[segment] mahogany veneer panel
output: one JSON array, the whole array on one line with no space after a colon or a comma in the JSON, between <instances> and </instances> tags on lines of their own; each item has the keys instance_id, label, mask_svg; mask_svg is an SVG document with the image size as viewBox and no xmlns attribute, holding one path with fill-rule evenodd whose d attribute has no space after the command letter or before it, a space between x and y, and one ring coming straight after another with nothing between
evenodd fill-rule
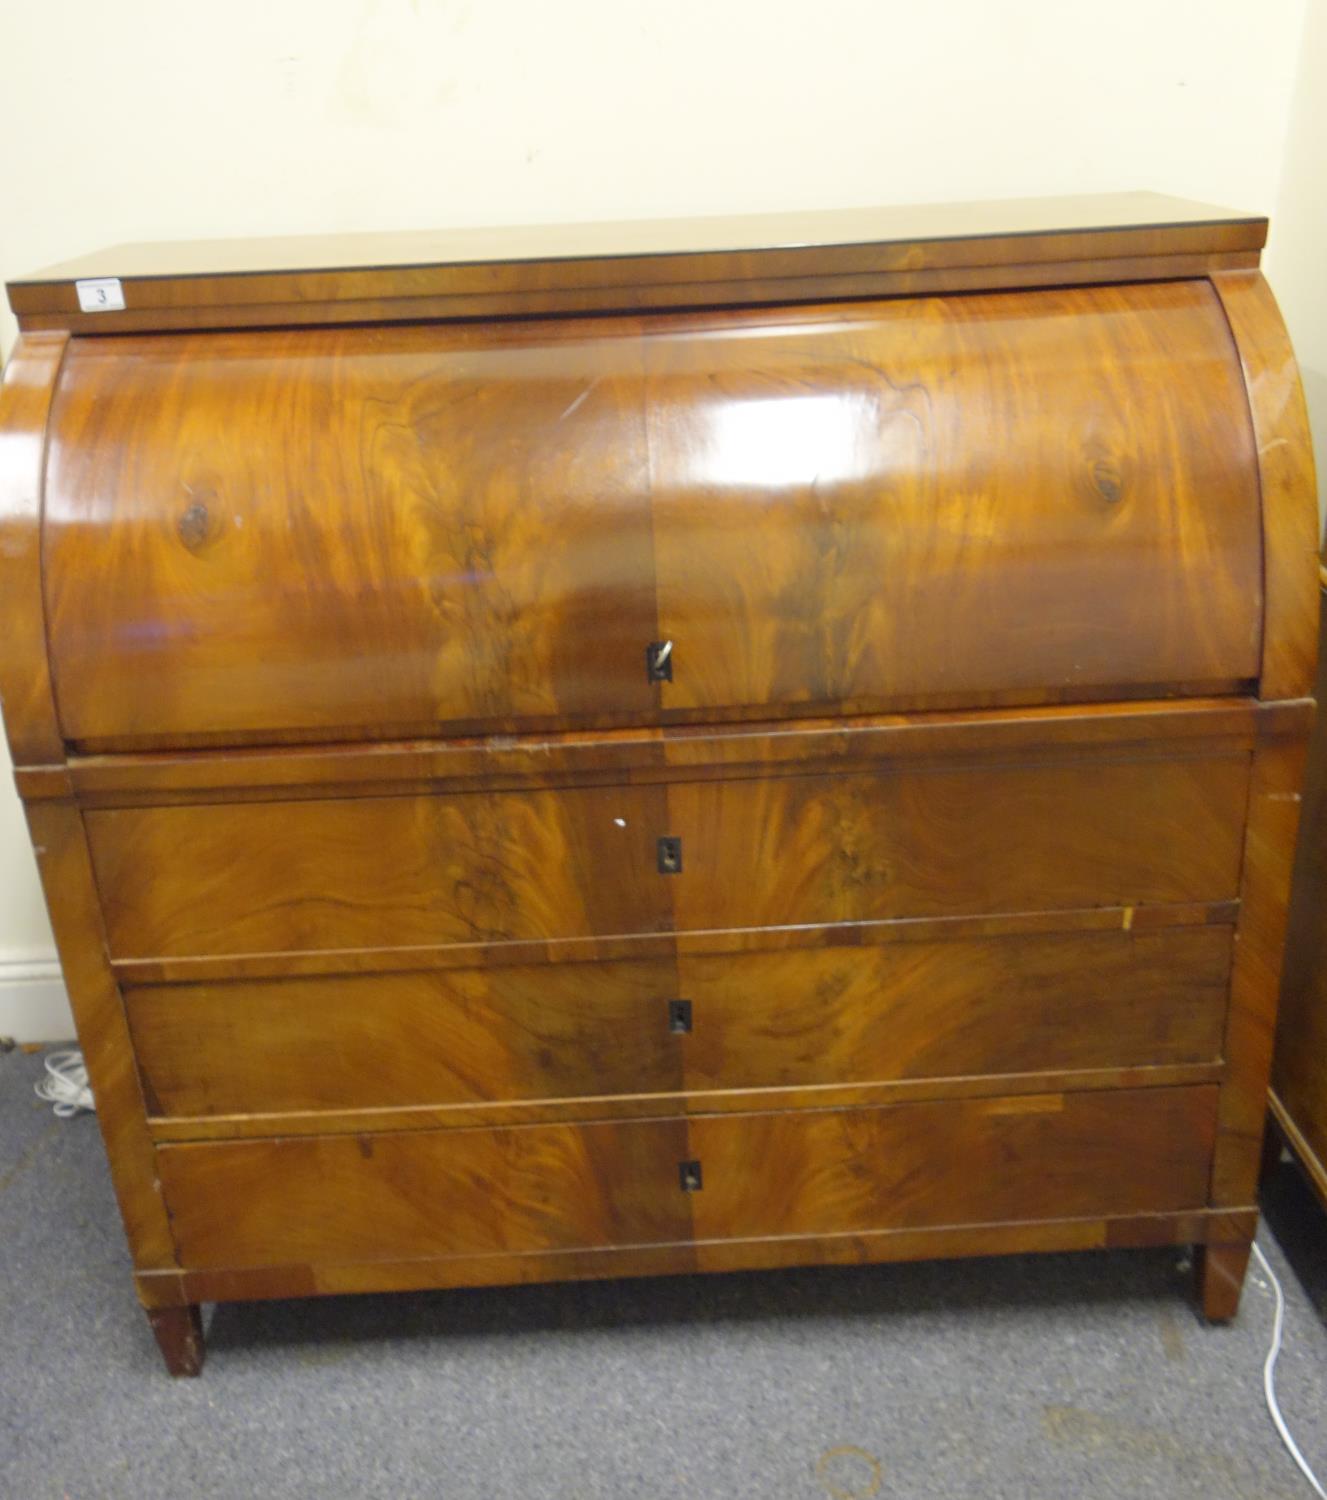
<instances>
[{"instance_id":1,"label":"mahogany veneer panel","mask_svg":"<svg viewBox=\"0 0 1327 1500\"><path fill-rule=\"evenodd\" d=\"M793 919L805 924L1099 905L1221 901L1237 894L1248 757L1215 754L1187 759L1094 760L1068 765L674 784L664 787L597 787L552 791L103 810L85 815L113 957L125 959L517 941L773 925ZM681 839L682 872L659 873L658 840Z\"/></svg>"},{"instance_id":2,"label":"mahogany veneer panel","mask_svg":"<svg viewBox=\"0 0 1327 1500\"><path fill-rule=\"evenodd\" d=\"M660 635L676 642L673 680L661 688L665 711L707 711L734 704L979 702L988 693L1085 695L1090 688L1221 683L1257 675L1262 573L1253 565L1258 505L1248 481L1253 437L1220 304L1202 281L876 304L868 319L842 311L822 324L754 319L651 324L645 344Z\"/></svg>"},{"instance_id":3,"label":"mahogany veneer panel","mask_svg":"<svg viewBox=\"0 0 1327 1500\"><path fill-rule=\"evenodd\" d=\"M1093 689L1210 691L1256 677L1260 660L1261 578L1252 431L1239 366L1219 300L1202 281L808 309L561 324L384 328L77 340L66 358L53 413L46 490L46 602L62 732L84 744L361 733L365 724L431 732L761 714L1091 696ZM673 640L672 680L651 685L644 664L648 642Z\"/></svg>"},{"instance_id":4,"label":"mahogany veneer panel","mask_svg":"<svg viewBox=\"0 0 1327 1500\"><path fill-rule=\"evenodd\" d=\"M1216 1062L1220 1057L1230 963L1231 930L1217 926L1142 933L1064 933L736 955L685 955L673 960L527 966L245 983L150 986L126 990L126 1010L153 1115L235 1115L671 1093L829 1085L852 1082ZM690 1007L683 1032L670 1005L681 999Z\"/></svg>"},{"instance_id":5,"label":"mahogany veneer panel","mask_svg":"<svg viewBox=\"0 0 1327 1500\"><path fill-rule=\"evenodd\" d=\"M381 1256L500 1254L766 1235L802 1235L1077 1214L1144 1212L1203 1203L1214 1122L1214 1087L900 1105L879 1109L428 1132L161 1146L156 1153L184 1268L242 1267ZM700 1160L702 1190L683 1191L678 1166Z\"/></svg>"}]
</instances>

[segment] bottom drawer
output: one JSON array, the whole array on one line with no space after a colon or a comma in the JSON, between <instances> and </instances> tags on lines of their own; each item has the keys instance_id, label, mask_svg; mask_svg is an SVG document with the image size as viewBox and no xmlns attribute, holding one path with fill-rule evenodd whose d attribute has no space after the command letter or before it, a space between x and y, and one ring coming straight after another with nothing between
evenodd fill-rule
<instances>
[{"instance_id":1,"label":"bottom drawer","mask_svg":"<svg viewBox=\"0 0 1327 1500\"><path fill-rule=\"evenodd\" d=\"M159 1172L184 1269L327 1263L411 1257L539 1252L747 1237L804 1236L1061 1217L1093 1217L1192 1209L1205 1205L1217 1107L1214 1085L905 1104L875 1108L170 1145L158 1149ZM699 1164L700 1186L684 1186L689 1162Z\"/></svg>"}]
</instances>

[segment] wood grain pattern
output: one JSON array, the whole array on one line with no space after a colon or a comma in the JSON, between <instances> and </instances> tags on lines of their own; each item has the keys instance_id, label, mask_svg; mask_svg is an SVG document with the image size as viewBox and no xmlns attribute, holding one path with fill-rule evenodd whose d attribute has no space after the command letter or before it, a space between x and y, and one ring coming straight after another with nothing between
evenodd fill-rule
<instances>
[{"instance_id":1,"label":"wood grain pattern","mask_svg":"<svg viewBox=\"0 0 1327 1500\"><path fill-rule=\"evenodd\" d=\"M1201 1087L827 1111L636 1122L161 1146L157 1156L185 1268L239 1268L396 1256L491 1255L767 1235L813 1235L1037 1217L1141 1213L1203 1206L1216 1090ZM704 1163L702 1190L686 1193L679 1185L679 1164L693 1158Z\"/></svg>"},{"instance_id":2,"label":"wood grain pattern","mask_svg":"<svg viewBox=\"0 0 1327 1500\"><path fill-rule=\"evenodd\" d=\"M272 1133L284 1114L581 1098L602 1110L608 1096L695 1094L694 1108L705 1109L710 1093L901 1080L1217 1062L1221 1055L1230 960L1230 931L1222 928L1179 928L1148 934L1070 934L735 955L699 955L649 962L556 965L239 984L149 987L126 992L126 1007L151 1111L156 1117L263 1115ZM687 1031L676 1031L670 1001L688 1003Z\"/></svg>"},{"instance_id":3,"label":"wood grain pattern","mask_svg":"<svg viewBox=\"0 0 1327 1500\"><path fill-rule=\"evenodd\" d=\"M1318 638L1318 531L1317 492L1311 436L1299 369L1272 292L1260 272L1215 274L1212 281L1229 321L1243 367L1256 442L1262 502L1266 611L1259 695L1268 700L1307 697L1313 690Z\"/></svg>"},{"instance_id":4,"label":"wood grain pattern","mask_svg":"<svg viewBox=\"0 0 1327 1500\"><path fill-rule=\"evenodd\" d=\"M46 530L52 654L63 665L60 705L66 736L302 728L324 733L385 718L397 723L585 720L609 706L628 716L649 714L656 698L644 672L644 647L656 634L642 415L621 347L634 330L543 329L416 328L201 339L97 340L74 351L53 435ZM95 576L100 600L76 600Z\"/></svg>"},{"instance_id":5,"label":"wood grain pattern","mask_svg":"<svg viewBox=\"0 0 1327 1500\"><path fill-rule=\"evenodd\" d=\"M685 1049L669 1028L668 1002L681 995L675 962L662 958L631 962L527 966L279 981L133 988L125 996L139 1062L154 1116L279 1113L577 1096L671 1092L684 1087Z\"/></svg>"},{"instance_id":6,"label":"wood grain pattern","mask_svg":"<svg viewBox=\"0 0 1327 1500\"><path fill-rule=\"evenodd\" d=\"M1164 692L1224 692L1258 673L1260 619L1259 519L1247 401L1220 305L1204 282L843 307L538 325L386 328L77 341L54 416L46 527L47 603L63 733L86 747L303 735L449 733L897 708ZM647 681L646 644L673 639L673 681Z\"/></svg>"},{"instance_id":7,"label":"wood grain pattern","mask_svg":"<svg viewBox=\"0 0 1327 1500\"><path fill-rule=\"evenodd\" d=\"M1234 925L1239 901L1109 905L938 917L907 917L856 923L788 923L777 926L545 940L431 944L399 948L289 950L255 954L112 960L112 970L121 983L131 986L157 984L407 972L419 969L462 969L488 965L550 965L669 957L674 954L794 951L840 945L866 947L891 943L1073 932L1140 932L1194 925Z\"/></svg>"},{"instance_id":8,"label":"wood grain pattern","mask_svg":"<svg viewBox=\"0 0 1327 1500\"><path fill-rule=\"evenodd\" d=\"M483 234L348 248L199 246L196 262L125 251L126 312L78 313L69 265L12 291L24 329L79 330L25 338L0 399L0 695L143 1299L169 1368L197 1372L203 1300L1193 1241L1206 1314L1232 1316L1247 1260L1312 683L1317 575L1311 457L1294 357L1257 263L1263 220L1135 200L964 212L841 214L804 222L572 228L512 243ZM1292 961L1286 1098L1305 1104L1318 982ZM651 681L646 645L671 641L670 674ZM1322 925L1310 867L1298 937Z\"/></svg>"},{"instance_id":9,"label":"wood grain pattern","mask_svg":"<svg viewBox=\"0 0 1327 1500\"><path fill-rule=\"evenodd\" d=\"M791 777L739 782L682 782L667 787L671 829L682 835L689 868L673 882L673 907L678 930L719 929L795 921L850 923L902 916L937 916L1092 905L1222 900L1235 892L1239 869L1240 815L1248 779L1245 756L1216 755L1172 760L1085 758L1080 764L934 771L893 776Z\"/></svg>"},{"instance_id":10,"label":"wood grain pattern","mask_svg":"<svg viewBox=\"0 0 1327 1500\"><path fill-rule=\"evenodd\" d=\"M42 802L27 808L27 819L61 963L62 972L97 1107L97 1122L106 1146L114 1189L136 1269L157 1269L176 1265L175 1246L157 1178L154 1154L146 1126L146 1113L121 996L108 964L99 902L82 822L72 802Z\"/></svg>"},{"instance_id":11,"label":"wood grain pattern","mask_svg":"<svg viewBox=\"0 0 1327 1500\"><path fill-rule=\"evenodd\" d=\"M5 368L0 394L0 619L0 707L14 765L61 765L65 750L57 722L46 647L40 552L40 535L48 416L68 340L64 334L36 334L20 339Z\"/></svg>"},{"instance_id":12,"label":"wood grain pattern","mask_svg":"<svg viewBox=\"0 0 1327 1500\"><path fill-rule=\"evenodd\" d=\"M124 960L529 942L586 937L1042 910L1048 908L1226 900L1237 892L1248 757L1217 753L1189 758L1120 760L1087 757L1077 764L873 775L817 776L514 793L104 810L85 815L113 958ZM682 839L683 872L660 874L656 845L664 836Z\"/></svg>"},{"instance_id":13,"label":"wood grain pattern","mask_svg":"<svg viewBox=\"0 0 1327 1500\"><path fill-rule=\"evenodd\" d=\"M275 1298L464 1286L501 1286L543 1281L741 1271L808 1265L846 1265L922 1259L1149 1247L1251 1238L1257 1211L1202 1210L871 1231L835 1235L751 1238L641 1247L522 1254L373 1260L138 1274L135 1279L139 1297L145 1306L181 1306L193 1301Z\"/></svg>"},{"instance_id":14,"label":"wood grain pattern","mask_svg":"<svg viewBox=\"0 0 1327 1500\"><path fill-rule=\"evenodd\" d=\"M1301 823L1294 867L1271 1088L1273 1112L1309 1179L1327 1206L1327 724L1320 717L1310 742ZM1320 702L1327 693L1327 650L1320 645L1316 691ZM1327 634L1327 610L1323 611L1320 628Z\"/></svg>"},{"instance_id":15,"label":"wood grain pattern","mask_svg":"<svg viewBox=\"0 0 1327 1500\"><path fill-rule=\"evenodd\" d=\"M599 1245L674 1242L691 1238L690 1195L679 1189L678 1164L688 1158L685 1120L428 1132L161 1146L156 1156L184 1266L235 1267L408 1255L550 1251Z\"/></svg>"},{"instance_id":16,"label":"wood grain pattern","mask_svg":"<svg viewBox=\"0 0 1327 1500\"><path fill-rule=\"evenodd\" d=\"M381 296L357 295L355 279L338 276L323 284L321 300L251 302L243 299L258 278L244 278L241 300L215 300L192 306L141 307L121 312L81 313L73 308L74 289L60 288L52 300L63 304L59 310L18 314L19 328L25 331L65 331L77 334L226 331L244 328L289 328L415 322L524 319L666 311L719 305L734 307L872 300L891 297L966 294L983 291L1204 279L1219 273L1257 270L1260 257L1256 250L1118 255L1026 262L1003 258L981 265L916 270L889 268L837 275L821 271L798 276L751 276L732 266L729 279L505 291L466 291L413 295L390 283ZM308 285L305 276L274 284L272 293L294 296Z\"/></svg>"},{"instance_id":17,"label":"wood grain pattern","mask_svg":"<svg viewBox=\"0 0 1327 1500\"><path fill-rule=\"evenodd\" d=\"M864 317L843 310L827 325L682 321L651 324L645 343L660 635L676 641L674 679L660 690L668 714L745 703L871 705L1006 691L1038 692L1239 678L1253 671L1261 610L1251 436L1218 302L1202 282L878 304Z\"/></svg>"},{"instance_id":18,"label":"wood grain pattern","mask_svg":"<svg viewBox=\"0 0 1327 1500\"><path fill-rule=\"evenodd\" d=\"M1265 704L1243 697L1005 709L793 720L777 725L684 726L513 736L244 750L194 750L72 757L61 781L35 771L24 783L29 796L69 795L71 784L83 806L140 806L163 802L249 800L381 793L438 792L629 781L638 784L674 779L682 770L690 777L880 767L956 755L1030 761L1071 755L1077 747L1141 749L1163 743L1180 751L1200 742L1251 751L1256 741L1307 733L1314 717L1312 700Z\"/></svg>"},{"instance_id":19,"label":"wood grain pattern","mask_svg":"<svg viewBox=\"0 0 1327 1500\"><path fill-rule=\"evenodd\" d=\"M177 327L455 317L504 317L674 305L727 306L843 295L875 296L981 287L1202 275L1212 266L1256 262L1268 228L1263 217L1142 193L656 221L120 246L9 283L9 300L23 327L54 325L91 331ZM74 281L91 277L122 278L127 311L80 314Z\"/></svg>"},{"instance_id":20,"label":"wood grain pattern","mask_svg":"<svg viewBox=\"0 0 1327 1500\"><path fill-rule=\"evenodd\" d=\"M656 840L670 830L662 788L591 788L571 791L428 798L405 797L96 811L86 814L114 957L121 958L467 944L671 930L670 881L657 872Z\"/></svg>"},{"instance_id":21,"label":"wood grain pattern","mask_svg":"<svg viewBox=\"0 0 1327 1500\"><path fill-rule=\"evenodd\" d=\"M1305 740L1296 739L1263 746L1255 753L1250 786L1225 1055L1231 1061L1221 1093L1217 1144L1212 1167L1211 1201L1215 1207L1256 1203L1261 1142L1264 1129L1293 866L1307 750Z\"/></svg>"},{"instance_id":22,"label":"wood grain pattern","mask_svg":"<svg viewBox=\"0 0 1327 1500\"><path fill-rule=\"evenodd\" d=\"M751 1233L809 1235L1062 1214L1067 1217L1203 1206L1215 1095L1212 1087L916 1104L862 1111L793 1111L694 1119L688 1127L688 1150L704 1167L704 1191L692 1195L694 1233L701 1241Z\"/></svg>"},{"instance_id":23,"label":"wood grain pattern","mask_svg":"<svg viewBox=\"0 0 1327 1500\"><path fill-rule=\"evenodd\" d=\"M284 1138L338 1134L367 1134L546 1123L582 1124L603 1119L638 1120L681 1114L737 1114L771 1110L848 1109L924 1101L978 1099L1014 1093L1022 1095L1180 1087L1219 1083L1225 1078L1225 1063L1214 1061L1027 1072L975 1073L943 1078L916 1078L773 1087L731 1088L697 1094L685 1092L584 1096L555 1099L502 1099L460 1104L429 1104L297 1112L148 1117L148 1133L157 1144L269 1138L276 1132Z\"/></svg>"}]
</instances>

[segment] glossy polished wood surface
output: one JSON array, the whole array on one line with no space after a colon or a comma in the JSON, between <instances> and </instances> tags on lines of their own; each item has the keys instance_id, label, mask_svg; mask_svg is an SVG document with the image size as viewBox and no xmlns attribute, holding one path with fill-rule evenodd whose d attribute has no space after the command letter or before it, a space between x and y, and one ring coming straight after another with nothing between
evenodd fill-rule
<instances>
[{"instance_id":1,"label":"glossy polished wood surface","mask_svg":"<svg viewBox=\"0 0 1327 1500\"><path fill-rule=\"evenodd\" d=\"M9 283L10 304L24 329L51 327L92 332L467 317L508 317L673 306L722 306L843 296L905 295L923 291L1172 278L1255 263L1268 231L1266 219L1149 192L956 204L593 224L119 246ZM79 278L122 278L126 310L81 313L75 283Z\"/></svg>"},{"instance_id":2,"label":"glossy polished wood surface","mask_svg":"<svg viewBox=\"0 0 1327 1500\"><path fill-rule=\"evenodd\" d=\"M1298 373L1257 257L1262 223L1193 211L1111 222L1080 204L1039 226L868 228L740 245L731 227L661 232L637 254L576 229L494 263L478 241L447 264L273 262L252 271L131 280L124 314L72 314L68 279L24 289L26 338L0 401L0 686L11 744L144 1302L171 1369L198 1368L201 1300L1194 1242L1207 1315L1232 1315L1256 1222L1256 1180L1315 662L1312 471Z\"/></svg>"},{"instance_id":3,"label":"glossy polished wood surface","mask_svg":"<svg viewBox=\"0 0 1327 1500\"><path fill-rule=\"evenodd\" d=\"M683 726L242 749L218 748L72 756L59 768L33 768L17 773L25 795L35 799L75 795L86 808L426 792L437 793L617 783L641 786L679 779L719 779L798 772L917 767L953 759L1027 764L1070 759L1085 749L1135 754L1162 746L1181 755L1212 749L1252 752L1259 743L1306 736L1315 716L1311 698L1271 704L1239 696L1089 704L1042 708L829 717L760 724Z\"/></svg>"},{"instance_id":4,"label":"glossy polished wood surface","mask_svg":"<svg viewBox=\"0 0 1327 1500\"><path fill-rule=\"evenodd\" d=\"M707 782L435 797L397 797L93 811L85 819L105 913L109 950L116 959L279 953L298 950L402 949L798 924L828 924L1081 906L1223 901L1237 894L1248 759L1240 753L1169 759L1091 759L1069 765ZM660 872L661 838L681 840L681 871Z\"/></svg>"},{"instance_id":5,"label":"glossy polished wood surface","mask_svg":"<svg viewBox=\"0 0 1327 1500\"><path fill-rule=\"evenodd\" d=\"M1232 936L1227 927L1180 928L1152 933L1067 933L737 954L696 954L656 960L134 988L124 998L151 1113L156 1116L265 1115L269 1132L281 1131L283 1114L579 1098L603 1102L607 1097L821 1086L861 1082L1219 1062L1221 1055Z\"/></svg>"},{"instance_id":6,"label":"glossy polished wood surface","mask_svg":"<svg viewBox=\"0 0 1327 1500\"><path fill-rule=\"evenodd\" d=\"M857 709L938 699L977 703L989 692L1084 697L1132 685L1186 688L1256 676L1260 612L1256 496L1248 482L1253 442L1220 308L1201 282L881 304L866 319L837 318L826 327L653 326L646 341L660 635L675 640L674 680L661 688L664 710L710 710L732 704L837 704Z\"/></svg>"},{"instance_id":7,"label":"glossy polished wood surface","mask_svg":"<svg viewBox=\"0 0 1327 1500\"><path fill-rule=\"evenodd\" d=\"M812 1236L891 1228L1198 1207L1204 1202L1216 1090L1203 1087L904 1105L872 1110L795 1112L706 1118L162 1146L158 1161L184 1268L259 1267L379 1256L501 1254L773 1235ZM700 1188L684 1191L679 1167L700 1163Z\"/></svg>"},{"instance_id":8,"label":"glossy polished wood surface","mask_svg":"<svg viewBox=\"0 0 1327 1500\"><path fill-rule=\"evenodd\" d=\"M47 421L68 339L63 334L43 334L22 339L6 365L0 391L0 597L3 601L3 647L0 651L0 696L12 759L15 765L56 765L63 761L64 747L55 718L49 662L47 654L40 565L41 521Z\"/></svg>"},{"instance_id":9,"label":"glossy polished wood surface","mask_svg":"<svg viewBox=\"0 0 1327 1500\"><path fill-rule=\"evenodd\" d=\"M1256 441L1263 516L1266 615L1260 683L1260 694L1269 701L1312 695L1318 644L1318 557L1319 525L1316 507L1304 504L1318 490L1306 403L1295 355L1269 285L1258 271L1214 275L1213 284L1230 324L1242 364Z\"/></svg>"},{"instance_id":10,"label":"glossy polished wood surface","mask_svg":"<svg viewBox=\"0 0 1327 1500\"><path fill-rule=\"evenodd\" d=\"M1258 676L1261 606L1258 495L1243 383L1219 302L1202 282L757 313L492 328L409 328L78 341L67 358L54 413L46 499L46 602L63 734L90 745L500 729L1081 698L1119 693L1225 691ZM646 648L671 639L671 681L649 682Z\"/></svg>"},{"instance_id":11,"label":"glossy polished wood surface","mask_svg":"<svg viewBox=\"0 0 1327 1500\"><path fill-rule=\"evenodd\" d=\"M82 346L62 388L47 485L47 574L64 734L72 738L320 731L385 721L400 725L648 715L656 699L645 672L645 646L656 638L644 432L627 331L591 336L578 324L534 337L519 330L358 329L345 333L99 341ZM154 413L153 434L141 430L143 411ZM95 575L99 603L84 594Z\"/></svg>"}]
</instances>

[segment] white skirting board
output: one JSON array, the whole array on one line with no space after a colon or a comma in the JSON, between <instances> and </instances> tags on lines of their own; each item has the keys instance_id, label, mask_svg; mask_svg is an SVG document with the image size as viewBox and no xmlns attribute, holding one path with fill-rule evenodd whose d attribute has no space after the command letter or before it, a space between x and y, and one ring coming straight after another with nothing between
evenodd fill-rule
<instances>
[{"instance_id":1,"label":"white skirting board","mask_svg":"<svg viewBox=\"0 0 1327 1500\"><path fill-rule=\"evenodd\" d=\"M37 1042L65 1042L74 1038L75 1029L58 961L53 957L0 958L0 1035L22 1043Z\"/></svg>"}]
</instances>

